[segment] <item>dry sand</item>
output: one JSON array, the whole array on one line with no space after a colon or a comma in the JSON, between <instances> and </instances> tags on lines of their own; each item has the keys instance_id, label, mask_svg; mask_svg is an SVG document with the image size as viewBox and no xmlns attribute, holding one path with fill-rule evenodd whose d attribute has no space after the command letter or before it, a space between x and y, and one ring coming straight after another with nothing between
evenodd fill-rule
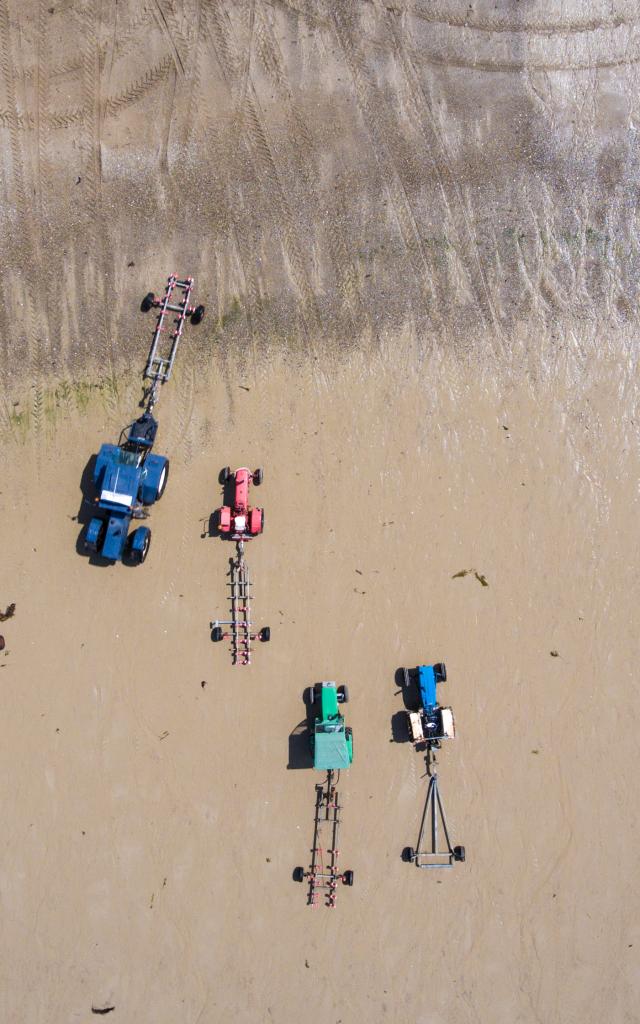
<instances>
[{"instance_id":1,"label":"dry sand","mask_svg":"<svg viewBox=\"0 0 640 1024\"><path fill-rule=\"evenodd\" d=\"M0 1021L10 1024L72 1024L112 1005L114 1022L414 1022L418 1024L632 1023L640 1006L637 753L638 556L637 213L637 7L632 3L286 2L29 3L0 2L2 60L2 433L0 606L17 603L0 658ZM151 323L136 312L141 296L173 270L193 273L208 317L186 333L173 379L160 396L158 449L171 458L171 480L151 520L150 559L139 569L93 566L77 551L84 465L135 413ZM342 863L356 874L334 910L309 908L290 871L309 859L315 775L289 768L291 738L304 716L302 689L323 677L349 683L356 760L343 777ZM445 659L459 735L439 756L440 779L453 838L467 847L467 861L450 872L418 872L399 856L415 840L425 785L421 757L399 739L397 667ZM220 502L219 468L264 465L265 535L249 546L257 621L273 630L249 669L232 668L225 646L211 644L208 622L224 611L227 546L206 534L209 514ZM453 575L473 566L490 585Z\"/></svg>"}]
</instances>

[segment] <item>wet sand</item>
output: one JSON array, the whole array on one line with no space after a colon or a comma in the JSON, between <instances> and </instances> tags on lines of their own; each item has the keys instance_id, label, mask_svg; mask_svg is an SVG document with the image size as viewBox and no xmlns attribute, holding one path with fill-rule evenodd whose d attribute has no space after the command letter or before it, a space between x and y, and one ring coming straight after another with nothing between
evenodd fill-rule
<instances>
[{"instance_id":1,"label":"wet sand","mask_svg":"<svg viewBox=\"0 0 640 1024\"><path fill-rule=\"evenodd\" d=\"M633 1021L639 999L636 746L638 401L633 198L635 145L627 133L633 105L635 22L629 5L530 4L525 17L511 5L474 5L465 27L452 4L343 5L298 3L118 5L118 24L92 5L68 7L83 61L74 67L61 11L0 4L4 48L4 250L0 610L15 601L0 658L0 808L5 827L0 866L0 1016L4 1022L80 1022L113 1005L109 1020L174 1022L407 1021L423 1024ZM185 334L174 377L160 397L157 450L172 459L168 490L149 518L153 545L143 568L94 566L77 549L86 461L135 414L151 322L136 311L141 297L174 269L192 272L208 317ZM356 875L333 910L308 907L290 872L309 861L316 775L298 764L303 689L327 677L350 685L355 764L342 777L341 863ZM400 860L403 847L415 843L425 788L423 760L402 737L396 669L438 659L448 664L443 698L454 707L459 736L439 753L439 777L452 838L466 847L467 861L448 872L420 872ZM248 669L232 668L226 645L211 643L209 622L226 611L227 544L206 534L210 514L220 503L219 469L264 466L265 534L249 545L257 623L273 631ZM493 153L524 124L536 141L497 160ZM350 74L334 132L317 111L334 112L342 72ZM443 144L426 174L427 127ZM481 118L464 96L504 104ZM449 111L430 120L440 89ZM601 179L584 156L599 151ZM415 110L418 84L430 102ZM64 252L60 281L51 257ZM572 103L584 119L570 130Z\"/></svg>"}]
</instances>

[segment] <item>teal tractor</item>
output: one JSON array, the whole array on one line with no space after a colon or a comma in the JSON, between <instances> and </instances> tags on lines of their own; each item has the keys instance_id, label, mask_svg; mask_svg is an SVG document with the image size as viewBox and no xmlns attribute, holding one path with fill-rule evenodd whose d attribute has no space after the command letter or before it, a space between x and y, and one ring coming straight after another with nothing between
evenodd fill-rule
<instances>
[{"instance_id":1,"label":"teal tractor","mask_svg":"<svg viewBox=\"0 0 640 1024\"><path fill-rule=\"evenodd\" d=\"M348 702L349 697L347 686L337 686L335 682L326 681L317 684L308 690L308 701L313 714L313 729L310 733L310 743L314 769L322 771L336 771L350 766L353 759L353 738L351 728L345 726L344 718L340 711L340 705Z\"/></svg>"}]
</instances>

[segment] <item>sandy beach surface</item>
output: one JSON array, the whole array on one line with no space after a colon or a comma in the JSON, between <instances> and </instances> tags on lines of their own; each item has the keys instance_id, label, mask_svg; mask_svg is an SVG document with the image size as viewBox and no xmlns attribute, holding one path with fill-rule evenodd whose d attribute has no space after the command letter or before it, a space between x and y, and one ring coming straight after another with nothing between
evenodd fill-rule
<instances>
[{"instance_id":1,"label":"sandy beach surface","mask_svg":"<svg viewBox=\"0 0 640 1024\"><path fill-rule=\"evenodd\" d=\"M637 83L640 42L636 4L621 2L346 2L290 0L85 3L2 0L0 403L0 612L15 602L0 660L0 1021L7 1024L83 1024L106 1012L113 1022L376 1024L632 1024L640 1004L637 739L638 577ZM136 414L153 322L138 311L141 298L174 271L193 274L206 320L186 329L172 378L159 397L157 450L172 460L168 490L149 518L153 544L144 567L92 565L81 548L89 459ZM305 762L303 689L323 678L349 684L355 763L342 776L341 865L355 872L334 909L309 906L291 871L310 862L316 775ZM443 659L448 669L440 697L455 710L458 736L438 753L439 779L452 839L466 847L466 861L445 872L421 872L401 860L402 847L415 844L426 787L423 758L407 743L397 669ZM208 533L224 465L264 467L265 534L248 545L257 625L272 629L248 668L232 667L227 645L211 643L210 622L225 613L229 545Z\"/></svg>"}]
</instances>

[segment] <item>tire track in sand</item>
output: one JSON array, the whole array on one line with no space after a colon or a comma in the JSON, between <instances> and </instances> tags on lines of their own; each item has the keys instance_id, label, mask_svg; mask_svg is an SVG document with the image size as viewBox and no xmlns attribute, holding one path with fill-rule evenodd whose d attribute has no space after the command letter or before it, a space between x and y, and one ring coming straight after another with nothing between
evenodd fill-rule
<instances>
[{"instance_id":1,"label":"tire track in sand","mask_svg":"<svg viewBox=\"0 0 640 1024\"><path fill-rule=\"evenodd\" d=\"M484 271L478 243L465 198L462 193L442 134L433 113L429 99L405 48L397 26L397 18L386 11L386 22L393 45L397 66L401 73L400 84L406 109L413 112L413 121L417 136L424 140L424 154L431 166L434 177L438 182L441 195L459 238L469 255L467 269L476 300L486 323L493 326L501 339L504 348L507 344ZM445 169L448 182L456 200L453 204L449 202L441 169Z\"/></svg>"},{"instance_id":2,"label":"tire track in sand","mask_svg":"<svg viewBox=\"0 0 640 1024\"><path fill-rule=\"evenodd\" d=\"M251 78L251 46L242 60L228 13L224 15L214 7L209 12L217 42L216 55L224 74L235 109L234 118L238 135L244 140L257 180L268 180L273 187L280 241L290 277L301 299L300 317L305 338L316 357L315 338L321 329L321 320L314 293L301 257L295 222L269 141L256 91ZM230 80L229 69L239 81L234 84Z\"/></svg>"},{"instance_id":3,"label":"tire track in sand","mask_svg":"<svg viewBox=\"0 0 640 1024\"><path fill-rule=\"evenodd\" d=\"M82 47L82 91L86 116L83 120L82 144L85 155L83 181L86 191L86 212L85 237L88 258L85 282L84 308L81 322L87 322L98 349L96 355L102 366L106 361L109 377L103 390L108 411L115 419L119 408L116 371L116 353L107 313L107 295L115 295L115 280L106 263L105 252L108 248L102 204L100 134L101 106L101 77L97 27L100 19L97 3L93 0L83 11L76 13Z\"/></svg>"},{"instance_id":4,"label":"tire track in sand","mask_svg":"<svg viewBox=\"0 0 640 1024\"><path fill-rule=\"evenodd\" d=\"M7 0L0 0L0 68L4 81L8 112L9 147L11 158L11 173L6 187L9 192L13 191L18 219L18 225L13 253L15 267L23 283L24 316L16 316L16 323L24 322L26 329L26 346L32 394L30 414L37 441L41 440L43 428L44 394L43 377L43 355L42 348L46 334L46 317L40 306L32 280L33 269L40 265L39 233L33 217L31 200L27 186L26 158L23 149L23 138L19 129L21 119L17 109L16 88L13 69L20 66L20 61L15 58L13 47L13 33ZM38 442L35 446L36 469L39 473L43 446Z\"/></svg>"},{"instance_id":5,"label":"tire track in sand","mask_svg":"<svg viewBox=\"0 0 640 1024\"><path fill-rule=\"evenodd\" d=\"M393 156L393 148L386 142L396 134L392 120L384 108L384 100L374 84L359 45L353 37L345 9L335 7L332 12L334 35L343 53L346 66L350 72L359 109L367 132L371 140L374 156L380 171L382 183L389 194L409 265L421 295L422 303L439 329L444 329L445 322L435 289L431 259L424 246L405 186ZM381 118L384 122L381 132L378 125Z\"/></svg>"}]
</instances>

